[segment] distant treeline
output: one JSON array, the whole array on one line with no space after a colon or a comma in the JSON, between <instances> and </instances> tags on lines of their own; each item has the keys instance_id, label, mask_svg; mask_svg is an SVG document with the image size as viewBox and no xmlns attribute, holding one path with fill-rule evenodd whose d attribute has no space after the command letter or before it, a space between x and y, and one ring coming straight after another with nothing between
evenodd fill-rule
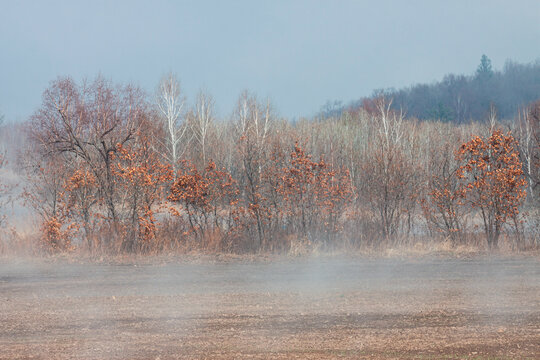
<instances>
[{"instance_id":1,"label":"distant treeline","mask_svg":"<svg viewBox=\"0 0 540 360\"><path fill-rule=\"evenodd\" d=\"M391 109L392 99L383 97L371 99L364 108L316 121L304 119L294 123L278 117L269 101L262 101L248 92L242 92L228 120L215 117L213 96L202 91L192 104L186 101L178 79L171 73L162 79L155 94L147 94L135 86L115 84L101 77L79 84L68 77L58 78L44 91L42 104L25 124L2 131L17 142L0 141L19 152L5 168L0 154L0 214L9 207L6 201L16 194L33 211L37 224L24 227L36 231L35 237L0 232L0 255L19 248L44 249L51 252L79 250L94 253L152 253L200 250L212 252L300 252L312 249L370 248L438 241L456 246L470 245L497 249L499 242L514 249L535 249L540 247L540 101L528 105L508 124L500 124L492 114L489 123L456 124L405 119L402 112ZM20 188L13 189L1 173L9 167ZM0 228L9 229L8 218Z\"/></svg>"},{"instance_id":2,"label":"distant treeline","mask_svg":"<svg viewBox=\"0 0 540 360\"><path fill-rule=\"evenodd\" d=\"M519 108L540 98L540 59L528 64L521 64L508 60L501 71L492 70L491 61L487 56L483 55L475 73L469 76L451 74L447 75L440 81L430 84L418 84L397 90L393 89L377 90L371 97L361 99L345 106L341 106L337 103L326 103L321 112L323 116L334 116L345 110L353 110L365 106L365 102L383 95L388 98L393 98L393 109L402 109L407 117L423 120L438 120L446 122L464 123L472 120L481 121L487 120L492 106L500 119L509 119L514 117Z\"/></svg>"},{"instance_id":3,"label":"distant treeline","mask_svg":"<svg viewBox=\"0 0 540 360\"><path fill-rule=\"evenodd\" d=\"M392 109L403 101L397 94L366 99L360 108L316 121L305 119L293 122L278 116L271 104L246 91L241 93L228 119L215 116L213 96L203 91L189 103L175 74L163 76L154 95L135 86L116 84L100 76L80 84L68 77L59 77L44 91L42 104L25 123L0 126L0 165L0 255L19 251L69 252L77 250L93 254L148 253L196 251L245 253L250 251L301 253L305 251L364 248L369 249L437 242L457 247L462 245L498 249L500 239L506 249L540 249L540 99L507 116L513 120L500 123L492 107L488 122L464 122L466 112L460 112L462 123L406 119L403 111ZM493 73L489 61L485 56L475 78L463 78L463 89L506 81L520 72L532 73L532 67L507 65L503 74ZM15 199L30 209L35 216L5 217ZM481 100L463 95L462 104L475 104ZM24 230L11 229L12 222L24 222ZM515 98L523 99L524 91L514 88ZM433 92L444 85L436 84L428 88ZM472 112L471 105L462 107Z\"/></svg>"}]
</instances>

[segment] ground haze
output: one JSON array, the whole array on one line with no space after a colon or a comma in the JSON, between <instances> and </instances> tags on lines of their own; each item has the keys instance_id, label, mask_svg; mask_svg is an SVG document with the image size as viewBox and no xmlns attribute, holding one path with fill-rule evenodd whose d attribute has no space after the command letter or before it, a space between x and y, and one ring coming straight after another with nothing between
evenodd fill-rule
<instances>
[{"instance_id":1,"label":"ground haze","mask_svg":"<svg viewBox=\"0 0 540 360\"><path fill-rule=\"evenodd\" d=\"M531 258L422 259L413 260L343 258L326 258L247 262L243 261L122 265L10 262L0 265L0 359L52 358L117 359L234 358L476 358L538 358L540 351L540 262Z\"/></svg>"}]
</instances>

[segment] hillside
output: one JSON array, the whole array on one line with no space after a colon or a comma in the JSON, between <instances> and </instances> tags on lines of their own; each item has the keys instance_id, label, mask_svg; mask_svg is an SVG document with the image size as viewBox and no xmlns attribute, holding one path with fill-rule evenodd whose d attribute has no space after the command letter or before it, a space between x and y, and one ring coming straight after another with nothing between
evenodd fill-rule
<instances>
[{"instance_id":1,"label":"hillside","mask_svg":"<svg viewBox=\"0 0 540 360\"><path fill-rule=\"evenodd\" d=\"M457 74L446 75L442 80L429 84L423 83L400 89L391 89L375 90L371 97L359 99L344 106L329 103L321 110L321 115L326 116L335 115L347 109L356 109L362 106L365 101L381 95L393 98L393 106L404 110L407 117L413 117L423 120L439 120L449 122L461 123L473 120L484 121L487 117L492 104L500 119L509 119L514 117L519 107L530 103L540 98L540 59L527 64L521 64L508 60L502 70L493 70L490 59L484 54L475 73L471 75Z\"/></svg>"}]
</instances>

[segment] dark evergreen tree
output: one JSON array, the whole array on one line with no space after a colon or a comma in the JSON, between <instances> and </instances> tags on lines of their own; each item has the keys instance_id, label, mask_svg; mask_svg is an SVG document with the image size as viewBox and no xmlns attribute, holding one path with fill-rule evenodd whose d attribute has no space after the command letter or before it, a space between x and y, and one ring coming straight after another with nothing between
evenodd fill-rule
<instances>
[{"instance_id":1,"label":"dark evergreen tree","mask_svg":"<svg viewBox=\"0 0 540 360\"><path fill-rule=\"evenodd\" d=\"M483 54L479 65L477 69L476 74L477 78L481 80L485 80L490 79L493 75L494 73L492 67L491 60L484 54Z\"/></svg>"}]
</instances>

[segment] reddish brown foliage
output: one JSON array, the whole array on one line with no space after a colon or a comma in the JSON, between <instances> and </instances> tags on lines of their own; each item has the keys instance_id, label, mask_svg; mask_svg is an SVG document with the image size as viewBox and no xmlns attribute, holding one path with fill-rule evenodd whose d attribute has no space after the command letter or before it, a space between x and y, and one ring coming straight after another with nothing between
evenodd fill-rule
<instances>
[{"instance_id":1,"label":"reddish brown foliage","mask_svg":"<svg viewBox=\"0 0 540 360\"><path fill-rule=\"evenodd\" d=\"M143 135L135 146L125 146L118 144L118 150L115 165L113 172L119 179L119 187L124 190L126 194L129 222L132 227L136 227L138 238L130 239L124 244L124 248L133 251L136 245L144 251L154 250L160 246L156 241L157 222L154 215L155 211L154 207L165 198L166 185L172 180L172 171L169 165L161 163L158 155L151 150L149 140ZM136 244L137 239L142 243Z\"/></svg>"},{"instance_id":2,"label":"reddish brown foliage","mask_svg":"<svg viewBox=\"0 0 540 360\"><path fill-rule=\"evenodd\" d=\"M30 134L31 144L25 166L30 178L24 196L40 216L44 240L52 250L62 250L84 243L92 251L155 252L194 246L215 251L281 251L291 249L291 244L299 238L301 246L321 238L330 246L339 240L349 244L379 245L385 241L390 244L428 235L418 223L418 198L431 236L436 229L457 242L469 219L480 213L484 220L490 246L495 247L502 226L511 218L516 222L519 207L524 196L522 166L518 157L517 142L509 135L495 132L487 140L477 137L462 146L455 157L446 155L464 137L479 131L477 125L463 126L450 131L442 126L405 120L403 112L392 110L392 100L381 96L365 102L361 110L318 122L301 120L294 124L278 120L269 102L261 103L247 92L241 95L231 123L213 122L211 114L201 102L182 129L174 118L167 133L141 91L129 86L114 86L101 78L79 85L66 78L55 81L44 94L43 104L31 119ZM521 153L532 195L537 184L538 151L533 140L537 133L537 107L532 106L521 135ZM301 145L293 139L308 139ZM425 128L431 128L432 134L425 135Z\"/></svg>"},{"instance_id":3,"label":"reddish brown foliage","mask_svg":"<svg viewBox=\"0 0 540 360\"><path fill-rule=\"evenodd\" d=\"M338 217L342 213L352 194L352 188L349 174L347 169L333 169L322 159L318 162L312 161L310 157L296 141L294 150L290 155L290 165L283 169L283 174L277 191L283 196L286 206L287 215L304 237L308 237L309 229L316 229L328 235L334 234L339 230Z\"/></svg>"},{"instance_id":4,"label":"reddish brown foliage","mask_svg":"<svg viewBox=\"0 0 540 360\"><path fill-rule=\"evenodd\" d=\"M499 130L495 130L488 139L483 139L477 136L461 146L455 155L462 164L458 170L458 175L464 182L461 189L466 200L472 207L480 209L489 247L495 249L498 245L498 239L504 223L519 212L518 207L526 195L525 188L526 182L523 176L522 164L519 158L517 142L510 133L505 135Z\"/></svg>"},{"instance_id":5,"label":"reddish brown foliage","mask_svg":"<svg viewBox=\"0 0 540 360\"><path fill-rule=\"evenodd\" d=\"M183 169L179 173L171 188L168 200L181 205L181 209L171 208L172 213L177 216L187 215L192 234L205 242L207 236L218 231L225 240L231 240L241 225L244 211L238 204L238 189L236 183L227 171L218 169L213 161L210 161L204 172L200 173L195 166L187 161L183 161ZM223 247L231 247L231 243L223 243Z\"/></svg>"}]
</instances>

